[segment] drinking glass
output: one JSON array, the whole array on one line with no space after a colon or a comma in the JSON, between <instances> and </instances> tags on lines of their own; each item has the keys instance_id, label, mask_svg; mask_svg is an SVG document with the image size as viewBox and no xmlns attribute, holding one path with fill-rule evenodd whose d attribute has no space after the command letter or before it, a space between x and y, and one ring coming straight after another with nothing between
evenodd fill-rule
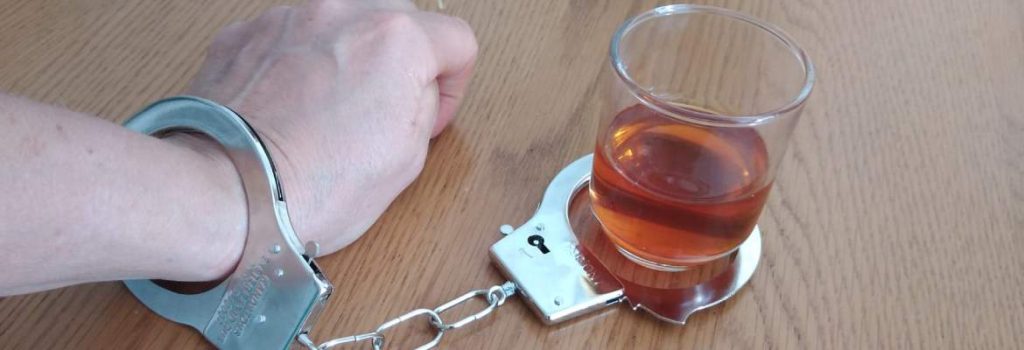
<instances>
[{"instance_id":1,"label":"drinking glass","mask_svg":"<svg viewBox=\"0 0 1024 350\"><path fill-rule=\"evenodd\" d=\"M764 205L789 138L813 86L814 72L811 62L793 40L776 27L742 13L714 7L691 5L668 5L648 11L626 21L613 36L610 47L609 62L599 82L605 90L596 103L600 119L590 190L594 213L609 238L625 256L642 265L659 270L678 271L731 254L752 232Z\"/></svg>"}]
</instances>

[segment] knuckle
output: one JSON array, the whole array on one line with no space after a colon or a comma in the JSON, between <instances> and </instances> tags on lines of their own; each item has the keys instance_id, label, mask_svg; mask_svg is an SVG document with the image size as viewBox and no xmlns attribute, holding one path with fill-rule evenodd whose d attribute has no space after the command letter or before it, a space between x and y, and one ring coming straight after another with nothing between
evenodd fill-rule
<instances>
[{"instance_id":1,"label":"knuckle","mask_svg":"<svg viewBox=\"0 0 1024 350\"><path fill-rule=\"evenodd\" d=\"M461 18L453 17L459 30L462 34L470 52L474 57L478 54L479 48L474 32L471 26L468 22Z\"/></svg>"},{"instance_id":2,"label":"knuckle","mask_svg":"<svg viewBox=\"0 0 1024 350\"><path fill-rule=\"evenodd\" d=\"M467 51L472 57L476 57L479 49L474 32L470 24L462 18L454 17L447 17L456 39L462 43Z\"/></svg>"},{"instance_id":3,"label":"knuckle","mask_svg":"<svg viewBox=\"0 0 1024 350\"><path fill-rule=\"evenodd\" d=\"M381 11L373 14L369 17L371 30L376 34L388 37L418 32L421 30L413 17L409 13L390 11Z\"/></svg>"},{"instance_id":4,"label":"knuckle","mask_svg":"<svg viewBox=\"0 0 1024 350\"><path fill-rule=\"evenodd\" d=\"M467 36L473 37L473 30L470 24L465 20L461 18L457 17L447 16L449 23L461 34Z\"/></svg>"}]
</instances>

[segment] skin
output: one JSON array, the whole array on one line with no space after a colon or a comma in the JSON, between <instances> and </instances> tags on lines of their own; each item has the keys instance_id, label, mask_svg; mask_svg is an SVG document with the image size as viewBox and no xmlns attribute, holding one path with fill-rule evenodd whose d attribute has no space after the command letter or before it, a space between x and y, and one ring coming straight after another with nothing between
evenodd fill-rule
<instances>
[{"instance_id":1,"label":"skin","mask_svg":"<svg viewBox=\"0 0 1024 350\"><path fill-rule=\"evenodd\" d=\"M322 255L337 251L361 236L422 170L430 138L441 132L454 116L469 80L478 48L469 25L459 19L416 10L407 0L332 0L270 9L252 21L230 25L221 31L210 46L203 66L185 93L214 100L239 112L259 132L278 168L295 231L303 241L319 241ZM95 117L0 93L0 183L6 198L0 204L0 243L0 296L33 292L81 283L138 278L201 281L215 279L230 273L240 257L246 234L245 196L234 168L219 146L204 138L181 134L164 139L149 138Z\"/></svg>"}]
</instances>

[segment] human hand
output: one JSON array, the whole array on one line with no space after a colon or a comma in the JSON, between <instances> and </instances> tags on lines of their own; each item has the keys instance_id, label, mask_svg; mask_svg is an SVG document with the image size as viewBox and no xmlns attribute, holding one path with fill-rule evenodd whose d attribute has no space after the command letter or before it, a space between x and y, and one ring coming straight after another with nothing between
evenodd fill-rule
<instances>
[{"instance_id":1,"label":"human hand","mask_svg":"<svg viewBox=\"0 0 1024 350\"><path fill-rule=\"evenodd\" d=\"M460 19L418 10L407 0L321 0L294 7L275 7L254 20L225 27L214 39L203 67L192 82L188 93L220 102L240 113L260 134L277 166L294 228L301 240L318 242L324 255L346 246L366 232L399 193L413 181L423 167L429 139L439 133L453 118L470 78L478 47L470 27ZM241 246L232 249L240 255Z\"/></svg>"}]
</instances>

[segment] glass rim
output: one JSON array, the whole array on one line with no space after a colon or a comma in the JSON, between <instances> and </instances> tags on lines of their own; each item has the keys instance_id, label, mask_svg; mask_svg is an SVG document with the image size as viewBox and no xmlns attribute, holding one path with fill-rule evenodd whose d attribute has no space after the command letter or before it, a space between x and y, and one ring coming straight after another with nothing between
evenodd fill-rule
<instances>
[{"instance_id":1,"label":"glass rim","mask_svg":"<svg viewBox=\"0 0 1024 350\"><path fill-rule=\"evenodd\" d=\"M704 123L751 126L766 123L801 106L810 95L815 79L815 71L813 65L801 47L778 27L749 15L737 11L713 6L682 4L674 4L654 8L626 20L614 33L609 50L610 61L615 72L628 87L631 93L647 106L674 118L687 120L697 118ZM628 73L620 58L620 41L633 27L649 19L658 17L693 13L702 13L725 17L741 21L759 28L781 41L800 63L804 69L804 83L798 94L783 106L754 114L725 115L709 113L694 109L686 109L663 102L663 100L637 84Z\"/></svg>"}]
</instances>

